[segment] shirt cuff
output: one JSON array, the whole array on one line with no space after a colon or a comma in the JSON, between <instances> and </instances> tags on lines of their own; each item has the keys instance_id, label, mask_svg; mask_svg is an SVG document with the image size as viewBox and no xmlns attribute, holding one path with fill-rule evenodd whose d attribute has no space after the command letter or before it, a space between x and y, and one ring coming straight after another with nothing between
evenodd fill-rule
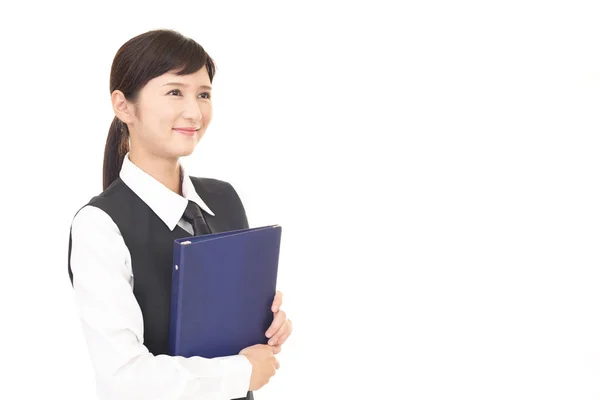
<instances>
[{"instance_id":1,"label":"shirt cuff","mask_svg":"<svg viewBox=\"0 0 600 400\"><path fill-rule=\"evenodd\" d=\"M252 365L246 356L242 355L233 355L218 358L221 368L224 373L223 378L223 392L227 394L227 399L245 398L249 390L252 371Z\"/></svg>"}]
</instances>

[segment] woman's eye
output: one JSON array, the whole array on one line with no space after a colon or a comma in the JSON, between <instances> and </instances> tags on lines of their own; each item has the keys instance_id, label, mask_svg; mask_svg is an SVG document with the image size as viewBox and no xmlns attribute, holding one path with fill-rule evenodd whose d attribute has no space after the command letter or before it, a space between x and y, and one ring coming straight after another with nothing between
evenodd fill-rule
<instances>
[{"instance_id":1,"label":"woman's eye","mask_svg":"<svg viewBox=\"0 0 600 400\"><path fill-rule=\"evenodd\" d=\"M204 92L199 95L199 97L205 99L210 99L211 97L211 93L207 92ZM180 96L182 95L181 91L179 89L175 89L167 93L168 95L173 94Z\"/></svg>"}]
</instances>

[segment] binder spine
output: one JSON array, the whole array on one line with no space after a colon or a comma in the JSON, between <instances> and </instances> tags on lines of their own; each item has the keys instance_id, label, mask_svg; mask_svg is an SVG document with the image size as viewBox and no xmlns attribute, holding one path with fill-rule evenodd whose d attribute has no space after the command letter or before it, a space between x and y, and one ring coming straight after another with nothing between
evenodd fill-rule
<instances>
[{"instance_id":1,"label":"binder spine","mask_svg":"<svg viewBox=\"0 0 600 400\"><path fill-rule=\"evenodd\" d=\"M173 255L172 286L170 308L170 322L169 345L169 354L172 356L177 355L180 332L180 315L179 311L181 303L181 290L180 290L183 272L179 266L181 265L181 261L183 257L183 246L180 244L176 244Z\"/></svg>"}]
</instances>

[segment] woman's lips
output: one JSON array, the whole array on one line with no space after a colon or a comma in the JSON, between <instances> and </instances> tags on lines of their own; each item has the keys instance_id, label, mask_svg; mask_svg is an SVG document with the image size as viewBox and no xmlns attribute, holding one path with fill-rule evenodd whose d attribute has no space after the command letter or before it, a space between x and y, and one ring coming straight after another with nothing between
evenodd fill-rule
<instances>
[{"instance_id":1,"label":"woman's lips","mask_svg":"<svg viewBox=\"0 0 600 400\"><path fill-rule=\"evenodd\" d=\"M196 134L197 130L195 129L188 129L178 128L174 128L174 130L178 132L187 136L193 136Z\"/></svg>"}]
</instances>

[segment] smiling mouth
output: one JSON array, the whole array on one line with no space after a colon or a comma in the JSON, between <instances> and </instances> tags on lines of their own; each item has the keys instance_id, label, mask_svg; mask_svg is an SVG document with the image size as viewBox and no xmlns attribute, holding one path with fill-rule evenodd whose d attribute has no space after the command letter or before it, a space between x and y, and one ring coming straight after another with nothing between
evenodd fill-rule
<instances>
[{"instance_id":1,"label":"smiling mouth","mask_svg":"<svg viewBox=\"0 0 600 400\"><path fill-rule=\"evenodd\" d=\"M174 128L173 130L178 132L187 136L193 136L200 130L198 129L180 129Z\"/></svg>"}]
</instances>

